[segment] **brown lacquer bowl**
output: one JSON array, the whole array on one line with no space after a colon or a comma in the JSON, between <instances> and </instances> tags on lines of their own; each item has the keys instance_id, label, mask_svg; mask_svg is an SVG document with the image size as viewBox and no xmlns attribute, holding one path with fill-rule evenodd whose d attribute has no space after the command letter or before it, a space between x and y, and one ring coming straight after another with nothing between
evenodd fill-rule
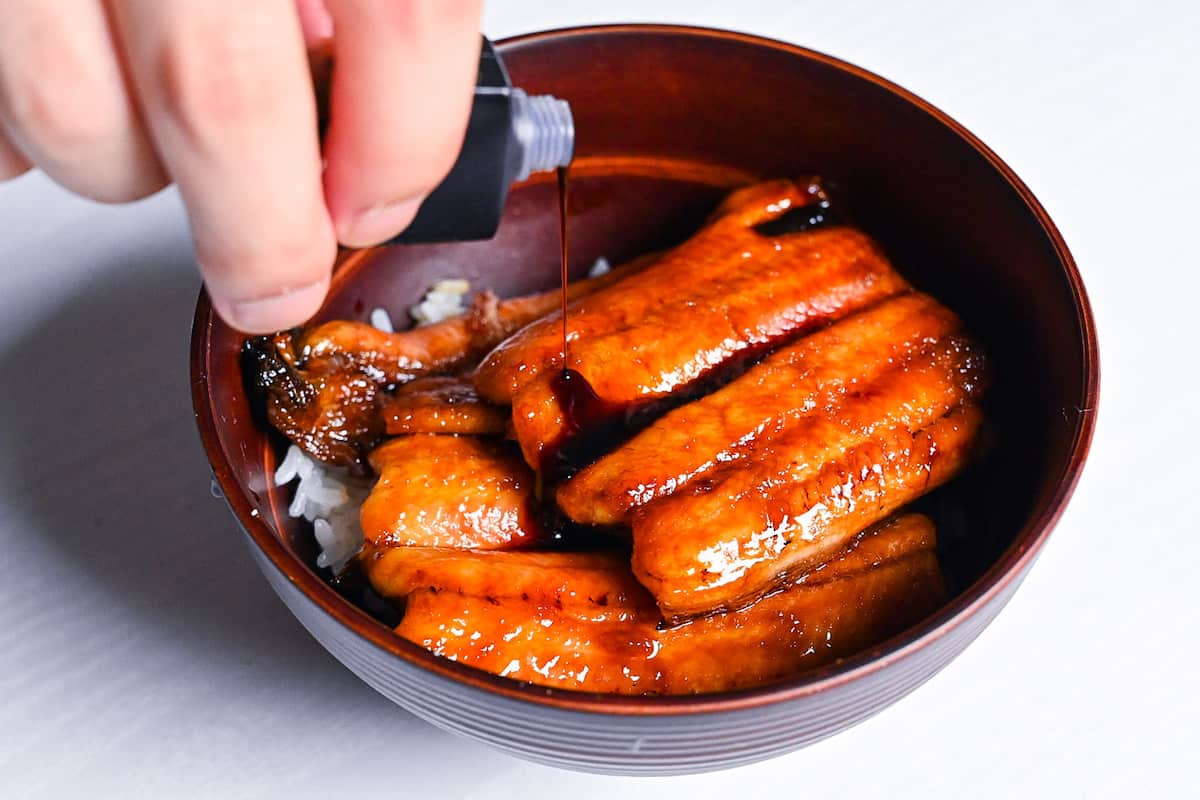
<instances>
[{"instance_id":1,"label":"brown lacquer bowl","mask_svg":"<svg viewBox=\"0 0 1200 800\"><path fill-rule=\"evenodd\" d=\"M237 357L244 338L217 320L206 297L199 299L192 342L194 401L200 432L217 479L268 581L306 628L345 665L389 699L431 723L534 761L586 771L628 774L684 773L732 767L785 753L841 731L890 705L939 671L980 633L1015 592L1060 515L1080 475L1094 426L1098 387L1097 343L1083 284L1064 242L1037 200L1004 163L966 130L920 98L862 69L800 47L736 33L679 27L631 25L563 30L517 37L500 45L516 85L568 99L576 115L578 142L572 189L573 271L579 275L601 254L613 262L684 239L728 189L764 177L822 174L830 181L842 210L880 240L904 275L960 313L991 354L997 380L990 401L992 451L982 464L925 503L938 522L941 556L953 597L945 607L912 629L852 658L774 685L719 695L631 698L537 688L440 659L399 637L336 593L316 567L309 529L286 516L287 494L269 480L282 448L249 405ZM490 242L391 248L344 255L323 318L362 318L378 305L400 318L436 278L464 277L504 295L554 287L559 282L554 180L536 179L515 188L498 236Z\"/></svg>"}]
</instances>

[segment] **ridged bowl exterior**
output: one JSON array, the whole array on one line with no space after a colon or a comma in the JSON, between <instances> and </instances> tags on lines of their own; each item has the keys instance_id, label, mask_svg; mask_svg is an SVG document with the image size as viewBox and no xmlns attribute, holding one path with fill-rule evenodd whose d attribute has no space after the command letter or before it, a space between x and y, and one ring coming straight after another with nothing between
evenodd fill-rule
<instances>
[{"instance_id":1,"label":"ridged bowl exterior","mask_svg":"<svg viewBox=\"0 0 1200 800\"><path fill-rule=\"evenodd\" d=\"M238 357L244 337L221 323L201 294L192 339L193 400L200 434L216 478L268 582L312 635L348 668L390 700L430 723L526 759L565 768L622 775L680 774L735 767L786 753L839 732L877 713L928 680L968 645L1004 606L1032 565L1075 487L1090 444L1099 389L1098 347L1086 293L1067 247L1041 206L1011 170L969 132L921 99L857 67L796 46L730 32L668 26L629 25L564 30L519 37L500 44L516 84L571 100L579 129L575 170L594 176L571 190L583 209L573 221L572 247L618 261L686 234L730 185L809 168L837 176L865 229L878 236L906 275L956 309L985 344L1000 373L993 411L1017 427L1017 456L985 491L1000 498L970 522L994 542L947 605L911 629L848 659L780 683L732 693L687 697L618 697L547 689L521 684L438 658L395 635L335 592L315 569L311 531L286 516L287 496L270 482L279 448L248 399ZM323 319L360 313L375 305L403 309L451 265L477 284L508 295L556 285L556 226L546 185L516 188L495 241L343 253Z\"/></svg>"},{"instance_id":2,"label":"ridged bowl exterior","mask_svg":"<svg viewBox=\"0 0 1200 800\"><path fill-rule=\"evenodd\" d=\"M404 709L446 731L471 738L520 758L556 767L596 773L632 776L676 775L719 770L749 764L797 750L842 731L878 713L924 683L957 656L990 623L1016 590L1020 578L1012 580L961 624L890 658L886 668L858 677L853 676L819 692L731 711L712 711L674 715L607 714L538 705L502 697L404 662L342 625L286 577L251 541L251 550L271 586L306 629L337 659L375 690Z\"/></svg>"}]
</instances>

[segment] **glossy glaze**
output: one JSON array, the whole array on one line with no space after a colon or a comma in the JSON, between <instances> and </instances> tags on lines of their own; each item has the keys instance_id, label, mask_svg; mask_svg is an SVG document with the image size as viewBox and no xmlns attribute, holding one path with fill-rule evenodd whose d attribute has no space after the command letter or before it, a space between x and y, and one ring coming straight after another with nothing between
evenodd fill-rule
<instances>
[{"instance_id":1,"label":"glossy glaze","mask_svg":"<svg viewBox=\"0 0 1200 800\"><path fill-rule=\"evenodd\" d=\"M983 415L977 406L968 404L915 433L902 426L877 429L836 456L802 472L805 477L772 476L760 481L743 477L748 473L757 477L759 466L750 460L724 480L654 502L636 514L633 523L633 568L640 581L650 589L666 617L675 618L741 605L772 586L784 574L820 564L859 531L950 480L969 464Z\"/></svg>"},{"instance_id":2,"label":"glossy glaze","mask_svg":"<svg viewBox=\"0 0 1200 800\"><path fill-rule=\"evenodd\" d=\"M439 435L400 436L372 450L369 463L379 477L362 506L360 517L367 547L400 546L491 548L519 546L540 535L540 524L532 506L534 477L508 443L469 436Z\"/></svg>"},{"instance_id":3,"label":"glossy glaze","mask_svg":"<svg viewBox=\"0 0 1200 800\"><path fill-rule=\"evenodd\" d=\"M853 652L908 625L942 601L944 593L934 551L934 528L927 518L910 514L856 539L839 558L744 609L713 615L676 627L663 628L653 599L632 579L626 561L619 557L570 554L409 552L396 549L380 557L392 562L386 577L377 566L375 579L393 595L406 597L406 612L396 632L443 657L515 679L545 686L625 694L709 692L725 691L787 677Z\"/></svg>"},{"instance_id":4,"label":"glossy glaze","mask_svg":"<svg viewBox=\"0 0 1200 800\"><path fill-rule=\"evenodd\" d=\"M961 402L980 381L976 350L964 341L962 349L941 359L914 364L911 357L961 332L961 323L953 313L925 294L907 294L858 313L784 347L720 390L668 413L608 455L584 469L558 488L558 503L574 520L595 524L625 523L634 509L683 489L695 480L748 457L757 461L765 474L818 465L876 424L909 424L915 431ZM796 447L767 449L766 443L797 437ZM775 466L761 463L777 453L783 457ZM959 369L969 373L952 379Z\"/></svg>"},{"instance_id":5,"label":"glossy glaze","mask_svg":"<svg viewBox=\"0 0 1200 800\"><path fill-rule=\"evenodd\" d=\"M708 225L646 269L574 303L568 318L568 364L561 364L561 320L545 320L529 326L488 354L475 375L480 394L497 403L512 402L516 435L528 463L539 466L545 452L562 448L565 420L553 384L556 373L567 367L581 375L600 399L611 406L628 410L680 392L730 361L908 288L869 239L852 229L834 228L768 238L756 232L752 226L783 214L793 206L813 201L807 187L790 181L772 181L735 192L723 204Z\"/></svg>"},{"instance_id":6,"label":"glossy glaze","mask_svg":"<svg viewBox=\"0 0 1200 800\"><path fill-rule=\"evenodd\" d=\"M428 548L386 548L368 551L361 562L372 582L384 597L400 599L418 589L455 594L467 594L497 603L524 602L579 614L619 614L634 608L653 608L645 592L629 570L627 556L619 553L570 553L535 551L503 552L464 552L460 550ZM480 645L503 643L498 639Z\"/></svg>"}]
</instances>

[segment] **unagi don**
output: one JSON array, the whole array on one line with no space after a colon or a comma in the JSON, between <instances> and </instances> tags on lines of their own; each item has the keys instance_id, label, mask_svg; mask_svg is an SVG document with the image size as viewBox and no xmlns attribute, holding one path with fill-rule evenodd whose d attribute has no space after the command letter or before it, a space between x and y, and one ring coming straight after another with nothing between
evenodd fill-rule
<instances>
[{"instance_id":1,"label":"unagi don","mask_svg":"<svg viewBox=\"0 0 1200 800\"><path fill-rule=\"evenodd\" d=\"M483 292L465 315L403 333L385 333L356 322L334 322L253 342L247 350L272 423L315 458L372 473L377 481L359 513L365 541L356 562L374 590L404 610L395 632L433 653L507 677L551 687L631 695L727 691L773 681L847 657L912 625L946 600L932 521L906 507L964 471L979 449L983 395L992 378L983 351L954 312L906 283L869 236L831 216L821 183L784 181L749 186L730 195L695 235L671 250L642 257L602 277L570 286L563 320L557 291L504 301Z\"/></svg>"}]
</instances>

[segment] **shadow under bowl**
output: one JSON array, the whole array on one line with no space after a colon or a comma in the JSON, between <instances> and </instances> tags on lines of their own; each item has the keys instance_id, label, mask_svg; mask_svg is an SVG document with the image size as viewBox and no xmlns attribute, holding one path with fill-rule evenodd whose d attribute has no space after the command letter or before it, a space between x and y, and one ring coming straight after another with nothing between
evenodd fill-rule
<instances>
[{"instance_id":1,"label":"shadow under bowl","mask_svg":"<svg viewBox=\"0 0 1200 800\"><path fill-rule=\"evenodd\" d=\"M879 240L903 274L960 313L989 352L997 378L988 409L994 445L981 465L923 503L939 524L941 557L954 598L914 628L851 658L779 683L720 695L636 698L561 691L520 684L433 656L401 638L337 594L314 565L315 551L308 527L286 517L287 496L270 484L279 445L250 407L238 365L243 337L220 322L203 295L197 307L192 348L194 401L201 437L218 480L269 583L314 637L356 674L394 702L433 724L534 761L579 770L623 774L674 774L732 767L791 751L845 729L888 706L935 674L970 643L1010 599L1058 519L1079 476L1094 427L1099 375L1096 338L1085 292L1071 256L1046 212L1011 170L965 129L921 99L862 69L800 47L732 32L669 26L624 25L554 31L517 37L499 44L517 86L569 99L575 114L578 138L572 185L572 272L579 276L600 255L614 263L683 240L730 189L761 178L820 174L830 182L841 211ZM556 189L552 178L538 177L514 188L498 235L491 241L361 251L342 257L322 319L359 318L381 305L400 319L436 278L464 277L503 296L550 288L558 284Z\"/></svg>"}]
</instances>

